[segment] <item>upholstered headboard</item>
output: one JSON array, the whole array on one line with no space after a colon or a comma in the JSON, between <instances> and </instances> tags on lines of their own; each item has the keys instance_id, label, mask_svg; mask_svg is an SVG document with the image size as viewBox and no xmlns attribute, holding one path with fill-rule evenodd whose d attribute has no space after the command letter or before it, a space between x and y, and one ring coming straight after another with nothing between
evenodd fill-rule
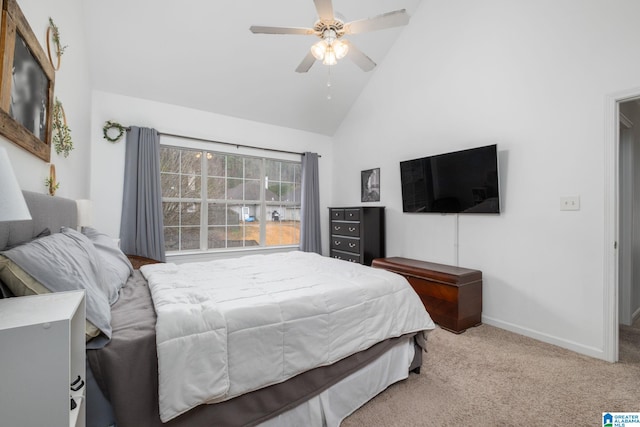
<instances>
[{"instance_id":1,"label":"upholstered headboard","mask_svg":"<svg viewBox=\"0 0 640 427\"><path fill-rule=\"evenodd\" d=\"M0 251L8 246L23 242L31 239L39 234L47 227L53 234L59 232L61 227L65 226L72 228L77 228L77 205L75 200L73 200L31 192L23 191L24 196L32 217L32 221L0 222Z\"/></svg>"}]
</instances>

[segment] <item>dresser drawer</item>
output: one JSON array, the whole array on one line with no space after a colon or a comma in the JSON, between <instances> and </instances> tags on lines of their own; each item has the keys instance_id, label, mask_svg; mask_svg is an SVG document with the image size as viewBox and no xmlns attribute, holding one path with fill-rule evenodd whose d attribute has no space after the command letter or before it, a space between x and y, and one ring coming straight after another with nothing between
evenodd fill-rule
<instances>
[{"instance_id":1,"label":"dresser drawer","mask_svg":"<svg viewBox=\"0 0 640 427\"><path fill-rule=\"evenodd\" d=\"M334 220L344 220L345 218L345 210L343 209L331 209L331 219Z\"/></svg>"},{"instance_id":2,"label":"dresser drawer","mask_svg":"<svg viewBox=\"0 0 640 427\"><path fill-rule=\"evenodd\" d=\"M356 254L353 254L335 250L331 250L331 257L336 259L343 260L356 263L360 263L360 256Z\"/></svg>"},{"instance_id":3,"label":"dresser drawer","mask_svg":"<svg viewBox=\"0 0 640 427\"><path fill-rule=\"evenodd\" d=\"M360 219L360 209L345 209L344 214L344 219L350 221L359 221Z\"/></svg>"},{"instance_id":4,"label":"dresser drawer","mask_svg":"<svg viewBox=\"0 0 640 427\"><path fill-rule=\"evenodd\" d=\"M360 239L332 236L331 241L331 249L337 249L343 251L354 252L360 254Z\"/></svg>"},{"instance_id":5,"label":"dresser drawer","mask_svg":"<svg viewBox=\"0 0 640 427\"><path fill-rule=\"evenodd\" d=\"M333 221L331 228L331 234L336 235L356 237L360 237L360 223L356 223L338 222Z\"/></svg>"}]
</instances>

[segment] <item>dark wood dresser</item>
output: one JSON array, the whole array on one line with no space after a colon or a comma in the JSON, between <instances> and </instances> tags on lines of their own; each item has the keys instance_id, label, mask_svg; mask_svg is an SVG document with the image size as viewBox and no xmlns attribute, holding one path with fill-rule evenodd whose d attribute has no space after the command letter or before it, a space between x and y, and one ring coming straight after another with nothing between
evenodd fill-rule
<instances>
[{"instance_id":1,"label":"dark wood dresser","mask_svg":"<svg viewBox=\"0 0 640 427\"><path fill-rule=\"evenodd\" d=\"M385 257L385 207L346 207L344 208L330 208L330 257L366 265L370 265L375 258Z\"/></svg>"},{"instance_id":2,"label":"dark wood dresser","mask_svg":"<svg viewBox=\"0 0 640 427\"><path fill-rule=\"evenodd\" d=\"M482 302L482 275L481 271L403 258L395 257L394 258L374 259L372 266L397 273L405 277L419 296L433 320L443 328L456 333L462 333L468 328L481 324Z\"/></svg>"}]
</instances>

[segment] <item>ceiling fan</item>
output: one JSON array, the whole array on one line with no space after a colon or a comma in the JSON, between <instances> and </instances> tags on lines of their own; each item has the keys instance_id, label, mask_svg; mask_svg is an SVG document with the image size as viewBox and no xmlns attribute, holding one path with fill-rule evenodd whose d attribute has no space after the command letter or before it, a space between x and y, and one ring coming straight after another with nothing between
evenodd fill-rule
<instances>
[{"instance_id":1,"label":"ceiling fan","mask_svg":"<svg viewBox=\"0 0 640 427\"><path fill-rule=\"evenodd\" d=\"M364 71L370 71L375 68L376 63L352 43L342 37L348 35L369 32L406 25L409 21L409 16L404 9L390 12L370 18L358 20L346 23L335 16L331 0L313 0L319 17L313 28L289 27L250 26L250 31L255 34L281 34L304 35L315 35L321 40L313 44L309 52L296 69L297 73L307 73L317 59L326 65L335 65L338 60L346 56Z\"/></svg>"}]
</instances>

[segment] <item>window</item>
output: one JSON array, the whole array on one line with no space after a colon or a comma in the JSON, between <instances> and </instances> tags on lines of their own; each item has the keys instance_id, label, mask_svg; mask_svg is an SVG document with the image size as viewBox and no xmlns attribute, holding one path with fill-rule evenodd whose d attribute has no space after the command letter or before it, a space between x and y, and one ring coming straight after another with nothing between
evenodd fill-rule
<instances>
[{"instance_id":1,"label":"window","mask_svg":"<svg viewBox=\"0 0 640 427\"><path fill-rule=\"evenodd\" d=\"M301 163L288 161L161 146L161 180L163 200L165 247L167 252L295 245L299 244L300 226Z\"/></svg>"}]
</instances>

